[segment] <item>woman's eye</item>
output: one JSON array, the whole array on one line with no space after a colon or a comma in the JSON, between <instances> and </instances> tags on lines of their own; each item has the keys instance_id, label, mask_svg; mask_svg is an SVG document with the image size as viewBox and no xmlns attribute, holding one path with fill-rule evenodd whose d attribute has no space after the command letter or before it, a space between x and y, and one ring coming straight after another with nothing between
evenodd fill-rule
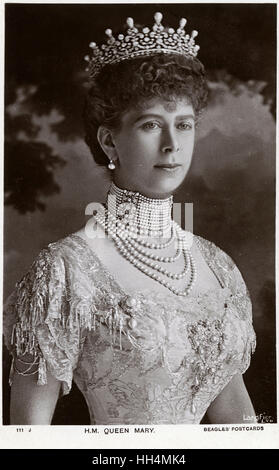
<instances>
[{"instance_id":1,"label":"woman's eye","mask_svg":"<svg viewBox=\"0 0 279 470\"><path fill-rule=\"evenodd\" d=\"M160 127L158 123L156 122L148 122L144 123L142 127L144 128L142 129L151 130L158 129Z\"/></svg>"},{"instance_id":2,"label":"woman's eye","mask_svg":"<svg viewBox=\"0 0 279 470\"><path fill-rule=\"evenodd\" d=\"M190 122L183 122L179 124L178 123L178 128L182 130L191 130L193 128L193 124Z\"/></svg>"}]
</instances>

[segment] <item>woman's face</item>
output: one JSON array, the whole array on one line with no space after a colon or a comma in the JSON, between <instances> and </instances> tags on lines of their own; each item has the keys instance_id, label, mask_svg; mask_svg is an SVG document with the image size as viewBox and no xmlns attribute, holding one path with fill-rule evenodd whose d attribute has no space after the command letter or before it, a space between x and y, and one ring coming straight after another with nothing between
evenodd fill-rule
<instances>
[{"instance_id":1,"label":"woman's face","mask_svg":"<svg viewBox=\"0 0 279 470\"><path fill-rule=\"evenodd\" d=\"M113 180L119 187L139 192L148 197L164 198L170 195L180 186L188 172L191 163L194 145L195 127L193 106L185 98L174 102L165 102L159 99L152 100L145 105L143 109L136 108L127 112L122 118L121 130L113 134L113 138L117 159Z\"/></svg>"}]
</instances>

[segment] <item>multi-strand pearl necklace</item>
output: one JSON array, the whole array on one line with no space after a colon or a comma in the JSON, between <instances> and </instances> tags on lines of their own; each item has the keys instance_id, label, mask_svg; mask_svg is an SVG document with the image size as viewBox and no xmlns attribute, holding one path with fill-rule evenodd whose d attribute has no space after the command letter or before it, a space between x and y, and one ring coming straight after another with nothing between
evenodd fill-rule
<instances>
[{"instance_id":1,"label":"multi-strand pearl necklace","mask_svg":"<svg viewBox=\"0 0 279 470\"><path fill-rule=\"evenodd\" d=\"M108 193L106 205L103 213L98 213L94 216L96 220L107 234L114 242L120 253L139 270L165 287L175 294L181 296L187 296L192 289L196 279L196 266L190 251L192 236L189 232L185 232L171 219L172 197L165 199L150 199L137 192L119 189L113 182ZM159 264L160 263L169 265L179 259L182 255L184 263L183 271L175 274ZM173 243L177 246L174 256L161 256L151 251L166 248ZM177 280L183 279L188 273L189 279L184 288L180 290L171 285L168 279ZM145 239L149 237L155 237L168 236L168 241L161 243L152 243Z\"/></svg>"}]
</instances>

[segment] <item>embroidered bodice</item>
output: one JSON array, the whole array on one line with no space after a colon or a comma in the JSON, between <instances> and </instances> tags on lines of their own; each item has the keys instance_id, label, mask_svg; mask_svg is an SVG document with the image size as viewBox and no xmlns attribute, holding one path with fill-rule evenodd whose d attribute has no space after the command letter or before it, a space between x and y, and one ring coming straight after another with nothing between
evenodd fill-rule
<instances>
[{"instance_id":1,"label":"embroidered bodice","mask_svg":"<svg viewBox=\"0 0 279 470\"><path fill-rule=\"evenodd\" d=\"M46 382L46 369L63 384L63 393L69 393L73 378L85 397L89 410L92 424L188 424L199 423L210 404L236 373L244 373L250 362L250 356L255 347L255 335L252 324L252 312L249 294L240 272L231 258L213 243L195 235L194 237L206 261L219 280L220 288L209 290L197 296L191 295L184 297L150 291L125 292L104 266L85 240L74 233L41 250L28 272L17 285L5 304L4 315L4 332L6 344L14 357L30 352L38 361L38 384L43 386ZM10 377L11 382L14 372L12 366Z\"/></svg>"}]
</instances>

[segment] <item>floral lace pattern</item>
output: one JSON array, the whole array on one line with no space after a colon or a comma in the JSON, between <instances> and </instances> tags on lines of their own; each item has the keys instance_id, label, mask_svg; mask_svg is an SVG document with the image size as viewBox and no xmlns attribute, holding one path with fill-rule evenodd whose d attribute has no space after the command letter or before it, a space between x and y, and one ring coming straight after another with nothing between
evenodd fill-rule
<instances>
[{"instance_id":1,"label":"floral lace pattern","mask_svg":"<svg viewBox=\"0 0 279 470\"><path fill-rule=\"evenodd\" d=\"M73 378L84 396L88 405L92 424L188 424L199 423L210 404L236 373L244 373L250 362L250 357L255 348L255 335L252 324L252 309L248 291L239 270L230 257L214 244L198 236L193 236L207 263L220 282L220 289L211 289L197 296L190 295L183 298L146 290L127 293L123 290L83 239L74 234L50 244L40 252L28 272L17 284L4 306L4 333L6 345L15 358L30 353L38 362L38 385L46 384L46 370L63 383L63 393L69 393ZM12 383L14 370L12 366L10 377Z\"/></svg>"}]
</instances>

